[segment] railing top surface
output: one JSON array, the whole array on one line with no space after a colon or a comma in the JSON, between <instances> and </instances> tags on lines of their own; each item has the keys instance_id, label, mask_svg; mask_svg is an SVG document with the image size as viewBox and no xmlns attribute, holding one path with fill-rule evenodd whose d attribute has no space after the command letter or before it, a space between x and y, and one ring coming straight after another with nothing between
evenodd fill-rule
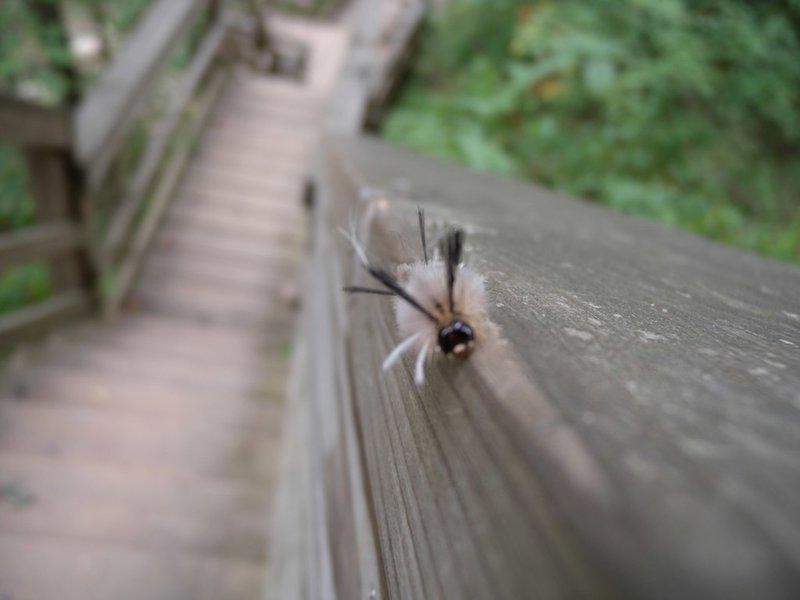
<instances>
[{"instance_id":1,"label":"railing top surface","mask_svg":"<svg viewBox=\"0 0 800 600\"><path fill-rule=\"evenodd\" d=\"M486 275L491 318L500 326L501 342L476 351L461 367L435 360L424 389L416 389L406 368L380 374L380 361L397 342L390 303L373 297L354 298L349 323L354 392L379 513L378 522L393 541L382 547L388 565L410 578L396 588L408 593L415 585L442 585L449 594L496 584L496 597L509 597L532 582L533 565L548 565L531 589L557 589L571 597L597 584L596 594L631 589L659 598L680 590L682 597L786 597L800 561L800 525L795 504L800 492L800 270L516 181L481 174L415 155L366 138L334 138L328 156L356 197L363 197L373 216L367 248L383 266L416 258L415 207L423 205L433 227L451 223L467 227L467 262ZM403 550L405 544L419 552L441 543L458 550L413 561ZM397 473L399 484L382 471L388 465L414 465ZM403 524L394 522L401 512L416 516ZM443 514L435 498L451 498ZM446 575L461 568L461 580Z\"/></svg>"}]
</instances>

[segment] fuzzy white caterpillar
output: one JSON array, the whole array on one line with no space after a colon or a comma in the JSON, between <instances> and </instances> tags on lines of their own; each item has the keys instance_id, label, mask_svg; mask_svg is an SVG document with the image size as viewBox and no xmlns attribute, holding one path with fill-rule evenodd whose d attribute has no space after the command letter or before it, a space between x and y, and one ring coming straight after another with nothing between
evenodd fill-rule
<instances>
[{"instance_id":1,"label":"fuzzy white caterpillar","mask_svg":"<svg viewBox=\"0 0 800 600\"><path fill-rule=\"evenodd\" d=\"M398 331L402 340L383 361L383 369L388 370L406 353L413 350L417 352L415 363L414 378L417 385L423 385L425 378L425 363L436 353L463 359L467 357L488 327L484 281L483 277L463 265L461 259L465 235L463 229L455 228L448 231L439 244L439 252L429 259L425 229L424 212L420 208L418 212L423 258L415 263L398 265L396 275L369 265L365 252L353 234L345 234L351 242L362 263L372 277L387 289L379 289L356 286L344 288L351 293L367 293L393 296L394 310Z\"/></svg>"}]
</instances>

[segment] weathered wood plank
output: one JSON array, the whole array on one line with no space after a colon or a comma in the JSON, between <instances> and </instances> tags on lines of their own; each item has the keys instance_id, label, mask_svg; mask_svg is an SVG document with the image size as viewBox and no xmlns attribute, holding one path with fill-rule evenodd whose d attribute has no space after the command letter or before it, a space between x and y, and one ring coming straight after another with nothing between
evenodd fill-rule
<instances>
[{"instance_id":1,"label":"weathered wood plank","mask_svg":"<svg viewBox=\"0 0 800 600\"><path fill-rule=\"evenodd\" d=\"M0 506L0 532L36 537L80 538L97 544L122 545L149 552L183 553L260 562L265 560L264 536L268 533L268 524L264 516L264 507L269 501L269 490L252 482L194 476L190 486L164 472L153 469L136 469L104 464L102 459L88 461L64 460L57 457L5 453L0 456L0 481L16 483L19 498L30 500L15 507L9 501ZM0 405L25 406L29 404L3 400ZM59 440L58 432L54 432L53 447ZM178 427L182 421L169 419Z\"/></svg>"},{"instance_id":2,"label":"weathered wood plank","mask_svg":"<svg viewBox=\"0 0 800 600\"><path fill-rule=\"evenodd\" d=\"M323 575L315 579L321 593L308 596L324 598L374 597L383 591L380 551L376 544L376 531L369 499L370 491L365 489L364 450L359 443L361 425L349 401L354 390L346 375L349 369L346 352L341 347L343 339L338 334L344 326L344 299L337 294L338 268L330 262L325 249L330 248L332 235L322 214L318 214L315 223L314 239L317 244L306 286L308 365L309 428L311 435L308 448L313 495L311 514L312 533L317 542L311 565L313 571Z\"/></svg>"},{"instance_id":3,"label":"weathered wood plank","mask_svg":"<svg viewBox=\"0 0 800 600\"><path fill-rule=\"evenodd\" d=\"M75 117L76 151L77 160L88 170L87 182L93 186L102 181L130 124L134 120L152 82L171 49L187 29L195 16L208 5L208 0L159 0L148 11L128 38L114 63L98 80L87 98L81 104Z\"/></svg>"},{"instance_id":4,"label":"weathered wood plank","mask_svg":"<svg viewBox=\"0 0 800 600\"><path fill-rule=\"evenodd\" d=\"M82 234L77 225L68 221L63 221L34 226L15 232L7 233L0 236L0 269L32 261L36 259L46 258L76 250L82 245Z\"/></svg>"},{"instance_id":5,"label":"weathered wood plank","mask_svg":"<svg viewBox=\"0 0 800 600\"><path fill-rule=\"evenodd\" d=\"M284 177L279 177L265 169L256 172L249 170L245 172L239 169L226 169L201 163L193 166L190 171L192 186L198 189L208 189L226 194L239 194L253 198L265 197L283 200L287 204L292 204L292 198L299 197L301 187L296 178ZM294 165L302 165L308 151L305 147L298 150L293 158ZM292 150L287 148L286 153L292 156Z\"/></svg>"},{"instance_id":6,"label":"weathered wood plank","mask_svg":"<svg viewBox=\"0 0 800 600\"><path fill-rule=\"evenodd\" d=\"M195 600L248 600L258 593L263 583L263 567L260 562L236 560L195 554L151 553L122 545L101 545L86 540L51 537L30 537L12 534L0 534L0 561L3 566L4 579L0 584L0 591L6 596L22 600L57 598L61 600L139 600L143 598L191 598Z\"/></svg>"},{"instance_id":7,"label":"weathered wood plank","mask_svg":"<svg viewBox=\"0 0 800 600\"><path fill-rule=\"evenodd\" d=\"M220 235L213 237L208 236L205 229L193 227L188 230L169 230L160 234L154 242L161 250L168 249L179 255L196 256L201 260L208 255L213 260L236 262L241 264L256 265L260 268L288 255L284 240L271 239L263 243L254 238L243 239L233 234L224 236Z\"/></svg>"},{"instance_id":8,"label":"weathered wood plank","mask_svg":"<svg viewBox=\"0 0 800 600\"><path fill-rule=\"evenodd\" d=\"M154 320L132 318L124 329L119 327L102 324L73 328L67 333L75 345L104 345L110 353L118 353L124 358L128 354L140 353L148 355L152 360L171 361L181 365L192 365L195 369L215 366L222 370L232 370L256 380L267 372L264 366L264 352L246 336L236 338L227 330L218 330L208 325L187 323L185 327L164 327L154 331L146 329ZM268 347L270 341L269 337L260 337L263 344ZM222 412L237 407L219 406ZM194 398L185 398L190 403ZM142 398L143 405L148 403ZM141 322L141 330L137 325Z\"/></svg>"},{"instance_id":9,"label":"weathered wood plank","mask_svg":"<svg viewBox=\"0 0 800 600\"><path fill-rule=\"evenodd\" d=\"M54 447L58 449L57 456L69 461L93 461L110 466L122 466L137 469L151 469L175 475L203 476L265 484L274 478L274 463L272 459L280 441L276 435L243 435L247 430L241 427L226 432L212 423L192 423L105 411L77 405L62 406L51 404L3 403L0 407L3 434L0 438L0 454L22 454L40 457L52 456Z\"/></svg>"},{"instance_id":10,"label":"weathered wood plank","mask_svg":"<svg viewBox=\"0 0 800 600\"><path fill-rule=\"evenodd\" d=\"M9 378L3 385L9 388L8 395L18 402L44 402L43 398L58 398L58 402L67 405L87 406L113 413L122 413L144 416L150 419L184 419L197 420L208 419L220 422L224 428L244 420L259 421L274 403L265 405L259 397L231 404L229 394L222 395L212 390L192 390L192 394L187 394L185 389L168 382L149 379L143 380L141 376L130 376L106 371L94 372L89 368L84 369L58 365L34 376L25 374ZM149 345L143 344L137 348L142 352L147 351ZM272 422L280 418L276 407ZM98 335L96 339L101 344L102 336ZM170 354L159 353L166 359Z\"/></svg>"},{"instance_id":11,"label":"weathered wood plank","mask_svg":"<svg viewBox=\"0 0 800 600\"><path fill-rule=\"evenodd\" d=\"M191 357L186 357L173 353L169 361L165 361L155 353L151 355L137 350L128 351L124 348L116 348L106 344L99 348L94 344L77 343L71 341L51 342L47 350L37 357L39 364L69 367L84 370L89 373L119 373L134 377L139 376L152 381L178 384L184 389L194 392L201 388L217 393L221 396L256 397L261 378L255 370L242 369L237 365L226 365L220 362L215 369L198 373L198 362Z\"/></svg>"},{"instance_id":12,"label":"weathered wood plank","mask_svg":"<svg viewBox=\"0 0 800 600\"><path fill-rule=\"evenodd\" d=\"M36 147L56 149L68 149L72 142L72 125L70 112L64 109L40 107L27 102L0 95L0 140L10 142L25 147Z\"/></svg>"},{"instance_id":13,"label":"weathered wood plank","mask_svg":"<svg viewBox=\"0 0 800 600\"><path fill-rule=\"evenodd\" d=\"M298 238L297 231L286 227L300 222L299 218L293 216L282 219L277 223L273 220L255 220L245 214L227 213L223 210L214 210L205 207L198 209L176 209L172 211L172 222L184 225L187 231L198 230L225 232L240 236L244 239L250 238L256 239L277 240L289 244ZM275 211L276 216L281 211Z\"/></svg>"},{"instance_id":14,"label":"weathered wood plank","mask_svg":"<svg viewBox=\"0 0 800 600\"><path fill-rule=\"evenodd\" d=\"M287 405L284 426L284 441L282 445L279 483L277 487L272 529L269 542L273 550L269 566L268 584L265 596L265 600L292 599L300 600L313 597L308 582L307 572L310 568L310 555L315 544L310 526L311 481L309 465L309 448L311 444L307 397L308 372L308 355L302 340L294 352L287 388Z\"/></svg>"},{"instance_id":15,"label":"weathered wood plank","mask_svg":"<svg viewBox=\"0 0 800 600\"><path fill-rule=\"evenodd\" d=\"M800 270L567 198L532 185L485 175L418 157L366 138L333 140L324 159L320 221L345 226L351 210L373 218L363 226L370 255L386 266L416 258L415 207L424 205L433 229L452 222L468 228L468 260L487 277L491 316L501 330L499 343L486 340L465 364L433 363L424 388L414 387L408 363L381 374L381 360L398 341L390 303L374 297L355 297L341 316L326 315L337 344L312 368L317 378L328 369L348 376L343 397L317 388L309 397L331 411L332 403L345 402L356 417L388 597L518 598L522 597L793 598L800 593L800 515L796 509L800 482ZM341 285L364 282L343 241L316 233L330 282L314 287L320 303L338 305ZM333 515L348 509L337 482L329 482L326 497ZM314 328L315 345L329 334ZM335 541L339 522L327 526Z\"/></svg>"}]
</instances>

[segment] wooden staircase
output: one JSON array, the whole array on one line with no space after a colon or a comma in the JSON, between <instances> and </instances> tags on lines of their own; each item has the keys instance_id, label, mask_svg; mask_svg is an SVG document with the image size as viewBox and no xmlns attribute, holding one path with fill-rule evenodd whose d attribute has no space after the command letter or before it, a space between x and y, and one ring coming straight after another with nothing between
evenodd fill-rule
<instances>
[{"instance_id":1,"label":"wooden staircase","mask_svg":"<svg viewBox=\"0 0 800 600\"><path fill-rule=\"evenodd\" d=\"M60 331L40 346L16 353L3 379L0 407L0 600L252 599L260 596L265 581L270 512L282 426L283 392L292 340L297 274L306 232L302 191L327 89L315 76L301 82L268 78L242 71L234 74L213 114L123 314L111 324L91 320ZM338 26L290 24L293 34L330 40L323 61L341 57L347 36Z\"/></svg>"}]
</instances>

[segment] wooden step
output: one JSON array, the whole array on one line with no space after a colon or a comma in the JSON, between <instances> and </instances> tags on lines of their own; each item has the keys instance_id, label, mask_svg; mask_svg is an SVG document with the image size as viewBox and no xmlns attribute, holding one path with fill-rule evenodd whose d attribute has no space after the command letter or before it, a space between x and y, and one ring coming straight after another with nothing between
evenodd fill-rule
<instances>
[{"instance_id":1,"label":"wooden step","mask_svg":"<svg viewBox=\"0 0 800 600\"><path fill-rule=\"evenodd\" d=\"M187 552L258 561L266 559L266 541L270 495L268 487L246 482L197 477L182 477L151 470L110 466L95 461L65 460L8 452L0 454L0 532L38 536L70 537L93 542L104 542L157 551Z\"/></svg>"},{"instance_id":2,"label":"wooden step","mask_svg":"<svg viewBox=\"0 0 800 600\"><path fill-rule=\"evenodd\" d=\"M230 215L247 218L251 220L269 222L279 220L283 222L297 223L306 216L299 202L288 202L282 194L274 197L262 195L254 196L232 193L228 190L184 186L175 201L174 205L186 209L224 213Z\"/></svg>"},{"instance_id":3,"label":"wooden step","mask_svg":"<svg viewBox=\"0 0 800 600\"><path fill-rule=\"evenodd\" d=\"M20 402L0 403L0 452L73 460L94 461L107 465L145 469L164 473L250 480L267 486L273 479L279 444L276 433L281 424L268 420L260 422L253 419L246 424L225 428L214 423L160 419L142 415L114 412L73 404Z\"/></svg>"},{"instance_id":4,"label":"wooden step","mask_svg":"<svg viewBox=\"0 0 800 600\"><path fill-rule=\"evenodd\" d=\"M261 353L264 349L264 333L257 331L242 331L211 324L199 323L190 319L165 318L161 316L130 310L114 322L105 326L119 335L158 337L166 344L175 344L182 347L187 344L199 347L212 347L217 351L228 354L245 355L249 353Z\"/></svg>"},{"instance_id":5,"label":"wooden step","mask_svg":"<svg viewBox=\"0 0 800 600\"><path fill-rule=\"evenodd\" d=\"M265 331L275 320L268 312L268 307L263 298L252 299L245 295L236 297L224 290L213 289L186 278L180 287L176 285L174 289L162 289L162 286L148 286L145 280L132 295L131 301L148 313L181 319L189 319L202 323L217 326L223 326L243 331ZM276 302L279 295L276 288L275 295Z\"/></svg>"},{"instance_id":6,"label":"wooden step","mask_svg":"<svg viewBox=\"0 0 800 600\"><path fill-rule=\"evenodd\" d=\"M260 243L269 248L292 246L299 249L300 243L304 238L303 233L297 225L287 227L280 225L269 225L261 223L250 223L243 226L239 218L222 216L201 211L187 211L173 210L169 216L164 231L167 235L176 233L185 235L204 236L227 243L234 243L239 240L254 245Z\"/></svg>"},{"instance_id":7,"label":"wooden step","mask_svg":"<svg viewBox=\"0 0 800 600\"><path fill-rule=\"evenodd\" d=\"M214 368L199 368L198 363L190 358L183 359L173 355L168 362L159 356L109 346L70 342L51 344L39 357L36 368L45 369L51 365L60 365L71 368L77 368L96 374L102 372L139 378L144 381L162 382L184 389L185 393L190 394L200 389L222 395L234 395L242 397L257 396L261 379L269 375L267 369L247 369L235 364L226 366L218 365Z\"/></svg>"},{"instance_id":8,"label":"wooden step","mask_svg":"<svg viewBox=\"0 0 800 600\"><path fill-rule=\"evenodd\" d=\"M197 226L211 229L216 228L221 232L229 232L238 236L251 237L264 240L268 243L289 243L299 239L302 223L299 213L289 212L282 214L275 214L270 220L262 218L255 219L218 208L186 205L176 205L170 210L167 225L168 229L186 229L190 230Z\"/></svg>"},{"instance_id":9,"label":"wooden step","mask_svg":"<svg viewBox=\"0 0 800 600\"><path fill-rule=\"evenodd\" d=\"M213 344L214 337L207 336L205 342L199 344L194 341L196 337L182 338L166 338L161 335L155 335L133 329L121 330L92 323L93 327L77 327L70 330L67 335L58 334L55 339L65 338L76 344L103 346L104 351L137 353L149 357L157 361L174 361L180 364L188 364L198 369L220 369L224 372L231 369L252 374L264 369L266 359L260 350L223 350ZM265 351L272 351L276 347L266 335L263 339Z\"/></svg>"},{"instance_id":10,"label":"wooden step","mask_svg":"<svg viewBox=\"0 0 800 600\"><path fill-rule=\"evenodd\" d=\"M246 168L241 166L223 167L214 163L198 160L188 172L185 182L190 182L203 189L215 189L223 191L229 189L231 181L242 181L264 187L264 193L258 196L247 196L256 200L263 197L268 203L271 199L275 204L291 204L283 201L287 194L297 189L298 181L295 170L285 169L283 165L273 165L271 169ZM183 197L179 193L178 200Z\"/></svg>"},{"instance_id":11,"label":"wooden step","mask_svg":"<svg viewBox=\"0 0 800 600\"><path fill-rule=\"evenodd\" d=\"M86 323L56 331L48 342L16 355L0 380L0 600L256 600L263 592L269 520L281 442L287 350L296 314L290 303L306 241L307 218L301 199L318 136L322 102L305 84L238 73L225 89L151 247L132 294L114 321Z\"/></svg>"},{"instance_id":12,"label":"wooden step","mask_svg":"<svg viewBox=\"0 0 800 600\"><path fill-rule=\"evenodd\" d=\"M238 128L218 127L207 131L204 137L205 143L223 148L231 148L238 152L263 154L265 157L276 156L276 162L291 161L295 164L306 164L311 155L311 149L305 141L294 138L289 134L279 135L270 135L261 137L249 136Z\"/></svg>"},{"instance_id":13,"label":"wooden step","mask_svg":"<svg viewBox=\"0 0 800 600\"><path fill-rule=\"evenodd\" d=\"M215 191L241 194L256 199L263 197L273 201L282 201L289 205L298 205L300 193L302 188L301 183L297 181L293 182L287 178L278 178L251 172L247 173L235 172L199 163L188 170L184 185L190 189L197 188Z\"/></svg>"},{"instance_id":14,"label":"wooden step","mask_svg":"<svg viewBox=\"0 0 800 600\"><path fill-rule=\"evenodd\" d=\"M172 250L179 252L186 252L202 261L205 256L215 256L222 260L260 265L276 259L297 261L299 257L282 243L275 239L263 240L233 236L220 236L210 237L204 234L196 228L190 231L176 228L164 228L156 238L153 255L158 256L159 251Z\"/></svg>"},{"instance_id":15,"label":"wooden step","mask_svg":"<svg viewBox=\"0 0 800 600\"><path fill-rule=\"evenodd\" d=\"M221 100L225 102L235 99L243 98L252 103L260 105L267 104L275 104L298 103L304 106L310 107L322 108L322 104L319 99L309 94L307 88L303 84L289 80L280 80L260 78L246 77L233 79Z\"/></svg>"},{"instance_id":16,"label":"wooden step","mask_svg":"<svg viewBox=\"0 0 800 600\"><path fill-rule=\"evenodd\" d=\"M257 284L233 285L230 277L215 277L207 272L172 270L169 274L158 270L156 263L152 268L146 267L135 295L149 300L161 298L185 303L187 307L202 307L209 317L215 314L222 315L232 312L241 311L264 323L269 319L269 311L275 308L281 308L281 297L280 292L282 280L274 277ZM262 329L262 335L268 335L270 330Z\"/></svg>"},{"instance_id":17,"label":"wooden step","mask_svg":"<svg viewBox=\"0 0 800 600\"><path fill-rule=\"evenodd\" d=\"M167 231L157 238L154 247L160 249L148 261L148 267L163 268L172 267L179 271L207 273L213 276L226 276L245 284L256 281L265 281L277 276L270 271L278 271L278 279L296 279L299 265L299 243L295 242L293 248L277 243L270 245L259 255L238 252L221 244L205 244L200 236L182 235L171 235Z\"/></svg>"},{"instance_id":18,"label":"wooden step","mask_svg":"<svg viewBox=\"0 0 800 600\"><path fill-rule=\"evenodd\" d=\"M270 137L274 134L291 136L299 141L308 143L318 135L316 128L319 117L313 110L309 110L304 107L290 107L288 112L283 106L276 106L266 107L243 98L226 101L222 106L222 110L208 123L211 128L231 128L238 131L244 128L252 129L258 137ZM282 118L280 114L284 114L286 118Z\"/></svg>"},{"instance_id":19,"label":"wooden step","mask_svg":"<svg viewBox=\"0 0 800 600\"><path fill-rule=\"evenodd\" d=\"M221 99L219 109L211 123L217 122L237 113L242 116L247 116L248 120L242 124L257 127L265 123L279 123L283 124L298 123L302 127L315 122L320 118L317 103L299 100L293 101L289 99L281 101L277 99L270 101L265 101L261 99L254 101L248 93L230 94Z\"/></svg>"},{"instance_id":20,"label":"wooden step","mask_svg":"<svg viewBox=\"0 0 800 600\"><path fill-rule=\"evenodd\" d=\"M309 173L309 166L306 160L299 160L294 156L286 156L281 153L270 150L255 151L251 149L244 149L238 146L214 144L202 145L195 157L200 164L213 165L221 169L249 169L256 170L264 175L270 175L274 173L284 176L294 176L301 180ZM308 139L308 145L313 146L319 136Z\"/></svg>"},{"instance_id":21,"label":"wooden step","mask_svg":"<svg viewBox=\"0 0 800 600\"><path fill-rule=\"evenodd\" d=\"M238 559L230 559L169 551L149 552L130 547L55 536L30 536L4 533L0 535L0 597L15 600L251 600L257 599L264 582L263 562Z\"/></svg>"},{"instance_id":22,"label":"wooden step","mask_svg":"<svg viewBox=\"0 0 800 600\"><path fill-rule=\"evenodd\" d=\"M285 79L254 77L243 74L233 78L228 89L229 95L244 93L251 101L260 102L302 101L320 103L318 99L308 93L307 86L302 82Z\"/></svg>"},{"instance_id":23,"label":"wooden step","mask_svg":"<svg viewBox=\"0 0 800 600\"><path fill-rule=\"evenodd\" d=\"M12 375L4 381L4 395L10 399L32 403L44 403L56 401L63 405L74 404L112 412L128 413L153 419L179 420L194 419L218 422L221 428L234 429L246 421L276 423L282 420L279 400L282 394L283 381L276 379L263 381L259 394L252 398L237 398L235 402L228 396L204 388L187 393L185 388L161 381L146 380L131 375L80 369L63 365L51 365L45 370L40 369ZM263 435L264 431L258 431L256 435Z\"/></svg>"},{"instance_id":24,"label":"wooden step","mask_svg":"<svg viewBox=\"0 0 800 600\"><path fill-rule=\"evenodd\" d=\"M239 290L245 293L268 294L294 275L296 271L293 264L280 264L288 262L280 260L280 256L276 256L271 263L265 261L260 265L205 261L198 261L196 257L186 254L165 253L150 259L145 270L148 281L167 280L170 285L175 284L174 280L189 277L213 286L223 286L229 290Z\"/></svg>"}]
</instances>

